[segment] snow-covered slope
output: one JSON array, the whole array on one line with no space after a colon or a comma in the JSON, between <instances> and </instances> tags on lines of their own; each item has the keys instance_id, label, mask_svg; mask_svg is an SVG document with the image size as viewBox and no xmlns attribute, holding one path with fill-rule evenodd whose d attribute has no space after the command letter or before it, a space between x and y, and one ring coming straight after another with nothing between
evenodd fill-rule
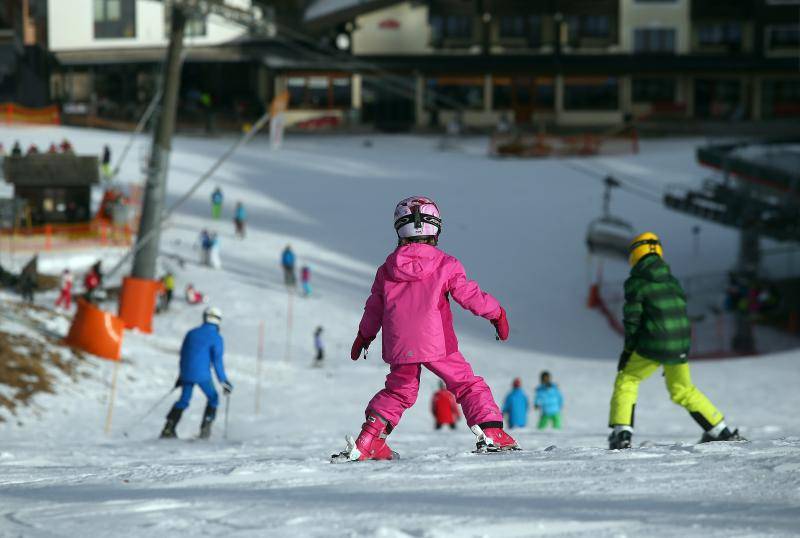
<instances>
[{"instance_id":1,"label":"snow-covered slope","mask_svg":"<svg viewBox=\"0 0 800 538\"><path fill-rule=\"evenodd\" d=\"M162 242L162 251L186 258L185 268L166 257L162 265L176 270L179 289L191 281L223 309L228 369L236 389L231 399L228 440L222 440L223 412L211 443L154 441L172 399L139 422L139 418L173 385L181 336L199 320L200 310L177 300L171 312L157 319L155 336L127 334L112 436L102 435L112 364L99 362L94 380L66 386L61 393L36 400L42 416L22 415L23 427L0 424L0 536L111 535L360 536L788 536L797 532L800 515L800 429L796 417L800 371L797 353L693 365L694 380L753 442L726 446L694 446L700 432L684 411L671 403L658 376L643 385L637 413L637 439L652 445L623 454L604 451L608 401L621 342L596 313L586 310L587 262L583 239L587 223L599 213L602 183L575 168L634 175L653 185L694 182L703 176L693 162L693 141L645 142L641 156L571 161L492 161L483 156L484 140L465 141L461 152L440 153L433 138L380 136L367 148L360 137L305 137L288 140L284 150L271 153L260 139L245 148L175 216ZM366 360L354 364L346 357L375 269L394 246L391 213L397 200L412 194L427 194L438 201L446 223L441 248L461 258L470 274L507 306L513 339L500 345L486 321L457 315L462 350L501 400L515 375L530 389L543 369L550 370L566 396L565 427L561 432L520 431L518 438L525 451L496 458L469 455L475 437L463 426L455 432L433 432L427 404L436 380L425 373L419 400L390 438L400 462L342 466L328 465L327 456L343 447L343 434L357 432L366 402L381 385L386 371L377 345ZM625 192L616 195L613 207L639 227L660 231L676 273L727 269L735 257L736 235L705 224L702 260L693 257L689 239L692 221ZM174 201L231 141L178 138L173 155L168 197ZM287 352L287 299L277 261L287 242L313 271L314 297L294 299L294 318ZM44 145L67 134L80 152L97 151L106 142L119 154L125 137L104 132L66 129L0 130L3 136ZM221 232L223 269L218 271L197 265L196 237L203 226ZM259 325L267 327L260 414L254 414ZM324 325L328 354L325 369L311 369L313 329ZM236 240L231 221L234 201L243 200L250 216L247 240ZM225 190L225 220L211 224L208 197L215 184ZM197 396L178 433L190 439L199 423L203 397ZM623 278L626 268L620 264L606 266L608 279ZM126 178L137 178L138 162L127 164Z\"/></svg>"}]
</instances>

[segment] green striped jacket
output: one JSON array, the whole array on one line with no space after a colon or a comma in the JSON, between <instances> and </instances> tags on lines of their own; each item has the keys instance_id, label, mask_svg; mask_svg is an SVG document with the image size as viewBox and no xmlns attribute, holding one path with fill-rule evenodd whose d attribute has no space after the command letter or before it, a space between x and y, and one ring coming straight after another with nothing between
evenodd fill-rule
<instances>
[{"instance_id":1,"label":"green striped jacket","mask_svg":"<svg viewBox=\"0 0 800 538\"><path fill-rule=\"evenodd\" d=\"M643 258L631 269L631 273L624 286L625 292L624 318L625 336L625 350L637 352L641 356L663 363L670 364L686 362L691 343L691 328L686 309L686 296L679 282L671 273L668 265L658 255L648 255Z\"/></svg>"}]
</instances>

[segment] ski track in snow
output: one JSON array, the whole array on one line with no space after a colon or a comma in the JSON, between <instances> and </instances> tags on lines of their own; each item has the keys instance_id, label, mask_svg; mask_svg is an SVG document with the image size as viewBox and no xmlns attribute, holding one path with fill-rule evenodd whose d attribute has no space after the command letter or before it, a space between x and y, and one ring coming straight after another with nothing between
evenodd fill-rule
<instances>
[{"instance_id":1,"label":"ski track in snow","mask_svg":"<svg viewBox=\"0 0 800 538\"><path fill-rule=\"evenodd\" d=\"M157 318L155 335L126 334L112 435L102 434L113 365L91 358L83 368L92 375L76 383L62 378L57 394L43 394L0 427L0 537L105 536L286 536L469 537L800 536L800 361L796 352L740 360L694 363L695 381L752 442L696 446L700 432L684 411L671 403L658 374L642 385L637 414L636 449L623 452L605 451L607 410L620 343L599 315L584 308L587 279L583 233L600 208L603 184L558 161L489 160L482 155L485 139L467 139L459 152L437 152L435 138L375 135L371 149L362 146L363 137L288 137L285 151L270 152L261 138L245 147L171 219L160 250L187 260L182 270L174 258L162 257L162 266L176 270L179 290L191 281L223 310L227 368L236 388L232 396L228 440L222 439L224 412L221 408L211 442L194 441L204 402L197 393L178 430L181 441L155 440L175 393L144 421L141 415L169 390L175 378L181 337L199 321L200 310L177 299L171 312ZM563 431L513 430L524 451L490 456L470 455L475 438L462 423L455 432L433 432L427 406L437 380L423 373L420 397L389 440L402 459L395 462L331 465L326 458L344 447L343 435L357 433L367 400L381 387L386 370L377 340L367 360L352 364L347 355L374 272L393 246L391 214L395 201L411 194L429 194L441 204L445 222L441 248L463 259L469 274L506 304L513 333L510 343L498 344L487 322L456 313L461 349L501 402L513 377L521 375L529 392L543 369L550 370L566 397ZM688 232L696 222L620 191L611 206L637 226L659 230L677 274L688 273L701 261L705 270L726 270L735 258L736 234L704 222L702 260L693 256ZM641 155L579 161L583 167L634 175L649 185L697 182L708 174L694 163L694 140L643 141ZM172 157L168 199L174 201L231 141L178 137ZM127 136L99 131L59 128L2 129L3 138L44 146L67 135L80 152L97 152L107 142L118 156ZM278 266L279 252L287 242L313 270L314 298L294 298L295 318L287 347L286 296ZM215 271L198 265L197 236L202 226L221 233L223 270ZM255 414L257 328L262 319L267 327L260 414ZM247 240L235 240L230 219L236 199L246 202L249 219ZM311 369L313 329L324 325L327 354L325 369ZM225 191L226 214L222 222L210 223L208 196L216 183ZM126 179L138 178L137 148L123 170ZM607 263L608 280L625 278L625 266ZM65 333L68 320L48 321L47 330ZM78 268L87 263L85 253L62 261ZM38 297L39 304L53 304L53 292ZM3 329L31 330L1 319ZM48 256L48 267L58 267L60 259Z\"/></svg>"}]
</instances>

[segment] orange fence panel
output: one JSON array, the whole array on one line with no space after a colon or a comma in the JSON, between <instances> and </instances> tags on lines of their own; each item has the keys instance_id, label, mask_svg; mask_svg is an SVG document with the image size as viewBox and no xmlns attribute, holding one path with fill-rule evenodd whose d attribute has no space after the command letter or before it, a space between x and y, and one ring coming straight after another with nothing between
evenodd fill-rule
<instances>
[{"instance_id":1,"label":"orange fence panel","mask_svg":"<svg viewBox=\"0 0 800 538\"><path fill-rule=\"evenodd\" d=\"M32 124L55 125L61 125L60 114L58 107L54 105L40 108L31 108L8 102L0 104L3 111L2 118L2 122L8 124Z\"/></svg>"}]
</instances>

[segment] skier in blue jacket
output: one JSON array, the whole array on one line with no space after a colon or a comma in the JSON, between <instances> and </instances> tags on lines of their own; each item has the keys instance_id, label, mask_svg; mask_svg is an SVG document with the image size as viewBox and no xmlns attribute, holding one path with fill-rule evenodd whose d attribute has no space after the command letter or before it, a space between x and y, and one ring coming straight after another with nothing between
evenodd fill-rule
<instances>
[{"instance_id":1,"label":"skier in blue jacket","mask_svg":"<svg viewBox=\"0 0 800 538\"><path fill-rule=\"evenodd\" d=\"M210 436L212 424L220 401L211 376L212 365L225 394L230 394L233 388L225 373L223 362L224 343L219 328L222 316L220 310L210 306L203 312L203 323L186 334L180 351L180 373L174 387L181 387L182 391L180 399L173 405L161 434L161 438L176 438L175 429L185 409L189 407L194 385L198 385L208 399L201 425L200 438L206 439Z\"/></svg>"},{"instance_id":2,"label":"skier in blue jacket","mask_svg":"<svg viewBox=\"0 0 800 538\"><path fill-rule=\"evenodd\" d=\"M507 418L508 428L525 427L527 423L527 414L529 406L529 401L522 387L521 379L515 378L512 384L512 389L506 397L502 412Z\"/></svg>"},{"instance_id":3,"label":"skier in blue jacket","mask_svg":"<svg viewBox=\"0 0 800 538\"><path fill-rule=\"evenodd\" d=\"M281 257L281 263L284 273L284 278L285 284L290 290L296 288L296 282L295 267L296 257L290 245L287 245L283 251Z\"/></svg>"},{"instance_id":4,"label":"skier in blue jacket","mask_svg":"<svg viewBox=\"0 0 800 538\"><path fill-rule=\"evenodd\" d=\"M563 404L563 398L556 384L551 382L550 372L544 371L540 374L541 384L536 388L535 393L534 405L541 413L537 428L541 430L546 428L549 421L554 429L561 429L561 411Z\"/></svg>"}]
</instances>

